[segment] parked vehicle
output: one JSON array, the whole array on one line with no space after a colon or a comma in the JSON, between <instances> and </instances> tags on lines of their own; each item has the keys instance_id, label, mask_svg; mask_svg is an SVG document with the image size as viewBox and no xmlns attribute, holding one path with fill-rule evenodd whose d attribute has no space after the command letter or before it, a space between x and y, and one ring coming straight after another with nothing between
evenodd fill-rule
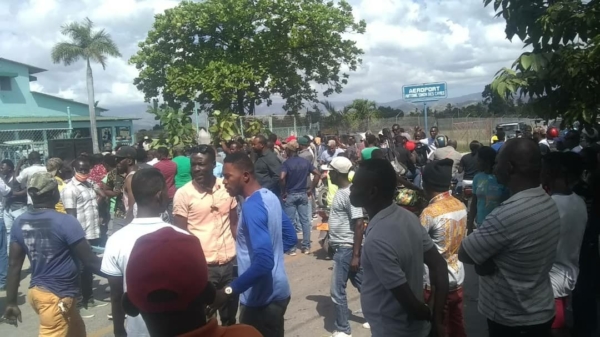
<instances>
[{"instance_id":1,"label":"parked vehicle","mask_svg":"<svg viewBox=\"0 0 600 337\"><path fill-rule=\"evenodd\" d=\"M45 158L46 152L46 147L43 141L41 142L35 142L30 139L22 139L18 140L7 141L1 144L0 143L0 148L2 159L9 159L16 163L21 159L26 158L29 154L31 152L35 151L39 152L42 158Z\"/></svg>"},{"instance_id":2,"label":"parked vehicle","mask_svg":"<svg viewBox=\"0 0 600 337\"><path fill-rule=\"evenodd\" d=\"M496 129L502 128L505 133L507 139L517 138L517 133L521 133L525 132L528 128L527 124L523 122L515 122L513 123L501 123L496 126Z\"/></svg>"}]
</instances>

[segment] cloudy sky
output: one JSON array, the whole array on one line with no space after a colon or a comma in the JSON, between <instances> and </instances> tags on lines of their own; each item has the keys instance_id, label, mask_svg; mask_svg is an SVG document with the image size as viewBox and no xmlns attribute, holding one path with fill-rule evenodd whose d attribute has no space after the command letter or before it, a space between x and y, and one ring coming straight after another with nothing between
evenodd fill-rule
<instances>
[{"instance_id":1,"label":"cloudy sky","mask_svg":"<svg viewBox=\"0 0 600 337\"><path fill-rule=\"evenodd\" d=\"M365 35L351 36L365 52L362 66L350 76L350 83L342 94L329 97L333 101L349 101L355 98L369 98L381 103L401 99L401 87L406 84L439 81L447 81L449 88L449 96L454 97L481 91L484 85L491 81L495 72L504 66L509 66L522 51L522 43L516 39L513 44L505 39L503 19L495 19L491 8L484 8L481 0L351 0L356 18L367 21L367 31ZM176 5L179 1L172 0L0 0L0 56L50 70L38 75L38 81L32 83L32 90L86 102L84 62L67 67L51 63L50 52L53 45L65 39L59 33L60 24L88 17L111 34L124 57L110 60L105 71L98 65L94 66L96 97L101 105L114 111L127 106L143 106L143 95L131 84L137 73L133 66L128 65L128 59L136 52L138 42L144 39L154 20L154 15Z\"/></svg>"}]
</instances>

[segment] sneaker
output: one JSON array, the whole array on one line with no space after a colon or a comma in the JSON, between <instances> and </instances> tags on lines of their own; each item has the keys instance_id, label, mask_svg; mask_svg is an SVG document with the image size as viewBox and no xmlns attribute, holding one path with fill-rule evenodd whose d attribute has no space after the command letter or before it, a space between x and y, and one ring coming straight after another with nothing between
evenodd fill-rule
<instances>
[{"instance_id":1,"label":"sneaker","mask_svg":"<svg viewBox=\"0 0 600 337\"><path fill-rule=\"evenodd\" d=\"M290 256L295 256L297 255L296 251L290 251L286 253Z\"/></svg>"},{"instance_id":2,"label":"sneaker","mask_svg":"<svg viewBox=\"0 0 600 337\"><path fill-rule=\"evenodd\" d=\"M362 327L366 329L370 329L370 324L367 322L363 324Z\"/></svg>"},{"instance_id":3,"label":"sneaker","mask_svg":"<svg viewBox=\"0 0 600 337\"><path fill-rule=\"evenodd\" d=\"M93 299L92 299L87 302L87 307L90 308L103 307L108 305L108 303L103 301L96 301Z\"/></svg>"},{"instance_id":4,"label":"sneaker","mask_svg":"<svg viewBox=\"0 0 600 337\"><path fill-rule=\"evenodd\" d=\"M79 311L81 317L84 318L93 318L94 316L94 314L92 312L85 308L80 308Z\"/></svg>"},{"instance_id":5,"label":"sneaker","mask_svg":"<svg viewBox=\"0 0 600 337\"><path fill-rule=\"evenodd\" d=\"M302 249L302 254L309 255L311 254L310 249Z\"/></svg>"},{"instance_id":6,"label":"sneaker","mask_svg":"<svg viewBox=\"0 0 600 337\"><path fill-rule=\"evenodd\" d=\"M347 334L343 332L339 331L334 331L334 333L330 336L333 337L352 337L352 335L351 334Z\"/></svg>"}]
</instances>

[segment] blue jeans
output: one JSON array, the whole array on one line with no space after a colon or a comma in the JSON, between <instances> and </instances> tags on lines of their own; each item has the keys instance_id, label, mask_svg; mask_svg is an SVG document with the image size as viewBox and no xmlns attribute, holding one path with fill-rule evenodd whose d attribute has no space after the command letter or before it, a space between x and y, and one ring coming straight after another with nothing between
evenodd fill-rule
<instances>
[{"instance_id":1,"label":"blue jeans","mask_svg":"<svg viewBox=\"0 0 600 337\"><path fill-rule=\"evenodd\" d=\"M350 311L348 307L346 289L349 278L354 287L360 292L361 288L363 271L361 267L358 272L354 272L350 271L350 267L354 249L350 246L333 246L335 252L333 258L333 270L330 291L332 300L334 304L336 315L335 326L335 330L351 335L351 328L349 323Z\"/></svg>"},{"instance_id":2,"label":"blue jeans","mask_svg":"<svg viewBox=\"0 0 600 337\"><path fill-rule=\"evenodd\" d=\"M8 252L8 248L10 240L10 235L11 229L15 219L24 213L28 210L28 206L26 206L19 209L13 210L8 209L4 209L3 217L3 221L5 226L6 232L5 236L7 241L7 247L6 251Z\"/></svg>"},{"instance_id":3,"label":"blue jeans","mask_svg":"<svg viewBox=\"0 0 600 337\"><path fill-rule=\"evenodd\" d=\"M291 220L295 220L297 215L299 220L303 235L302 244L302 249L310 249L310 243L311 224L309 214L309 206L307 193L304 192L300 193L292 193L288 194L284 203L284 209L287 215Z\"/></svg>"},{"instance_id":4,"label":"blue jeans","mask_svg":"<svg viewBox=\"0 0 600 337\"><path fill-rule=\"evenodd\" d=\"M413 184L418 187L421 188L422 188L422 176L421 171L418 167L417 169L416 167L414 175L412 172L408 171L407 175L406 173L406 178L410 180L411 179L413 180Z\"/></svg>"},{"instance_id":5,"label":"blue jeans","mask_svg":"<svg viewBox=\"0 0 600 337\"><path fill-rule=\"evenodd\" d=\"M293 221L294 227L296 230L296 232L302 232L301 222L299 216L298 212L296 216L296 217ZM311 222L312 212L312 201L310 197L309 199L308 206L309 222Z\"/></svg>"},{"instance_id":6,"label":"blue jeans","mask_svg":"<svg viewBox=\"0 0 600 337\"><path fill-rule=\"evenodd\" d=\"M4 221L0 221L0 288L5 287L6 285L6 280L8 268L8 255L7 250L8 242L6 232L6 227Z\"/></svg>"}]
</instances>

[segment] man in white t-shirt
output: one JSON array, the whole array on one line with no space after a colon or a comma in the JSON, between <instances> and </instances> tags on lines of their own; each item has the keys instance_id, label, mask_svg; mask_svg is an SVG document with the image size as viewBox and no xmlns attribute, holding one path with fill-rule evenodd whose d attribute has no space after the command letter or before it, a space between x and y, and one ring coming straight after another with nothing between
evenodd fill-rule
<instances>
[{"instance_id":1,"label":"man in white t-shirt","mask_svg":"<svg viewBox=\"0 0 600 337\"><path fill-rule=\"evenodd\" d=\"M552 328L556 330L563 330L567 328L565 323L565 310L567 306L567 300L574 288L579 274L579 256L587 220L587 211L584 199L573 192L572 188L577 182L583 171L583 165L581 157L573 152L552 152L544 156L542 170L543 185L547 187L552 198L557 205L561 224L560 234L555 261L549 274L555 299L556 313Z\"/></svg>"},{"instance_id":2,"label":"man in white t-shirt","mask_svg":"<svg viewBox=\"0 0 600 337\"><path fill-rule=\"evenodd\" d=\"M155 169L146 169L138 171L132 178L131 183L132 192L137 204L137 216L132 222L115 233L107 241L101 268L102 272L110 276L108 279L111 291L112 313L115 337L125 336L134 337L150 337L149 332L141 316L133 317L128 317L125 327L125 315L121 303L123 294L126 290L126 277L125 273L130 254L137 239L145 235L166 227L170 227L182 233L189 234L185 231L163 221L160 216L166 209L169 199L166 192L166 182L161 172Z\"/></svg>"},{"instance_id":3,"label":"man in white t-shirt","mask_svg":"<svg viewBox=\"0 0 600 337\"><path fill-rule=\"evenodd\" d=\"M27 160L23 160L19 161L15 170L16 178L17 182L20 183L23 189L27 189L29 181L35 172L47 172L45 165L42 164L40 155L38 151L33 151L29 153ZM27 196L27 204L32 206L32 200L28 193ZM21 170L21 168L26 162L30 165L29 166Z\"/></svg>"}]
</instances>

